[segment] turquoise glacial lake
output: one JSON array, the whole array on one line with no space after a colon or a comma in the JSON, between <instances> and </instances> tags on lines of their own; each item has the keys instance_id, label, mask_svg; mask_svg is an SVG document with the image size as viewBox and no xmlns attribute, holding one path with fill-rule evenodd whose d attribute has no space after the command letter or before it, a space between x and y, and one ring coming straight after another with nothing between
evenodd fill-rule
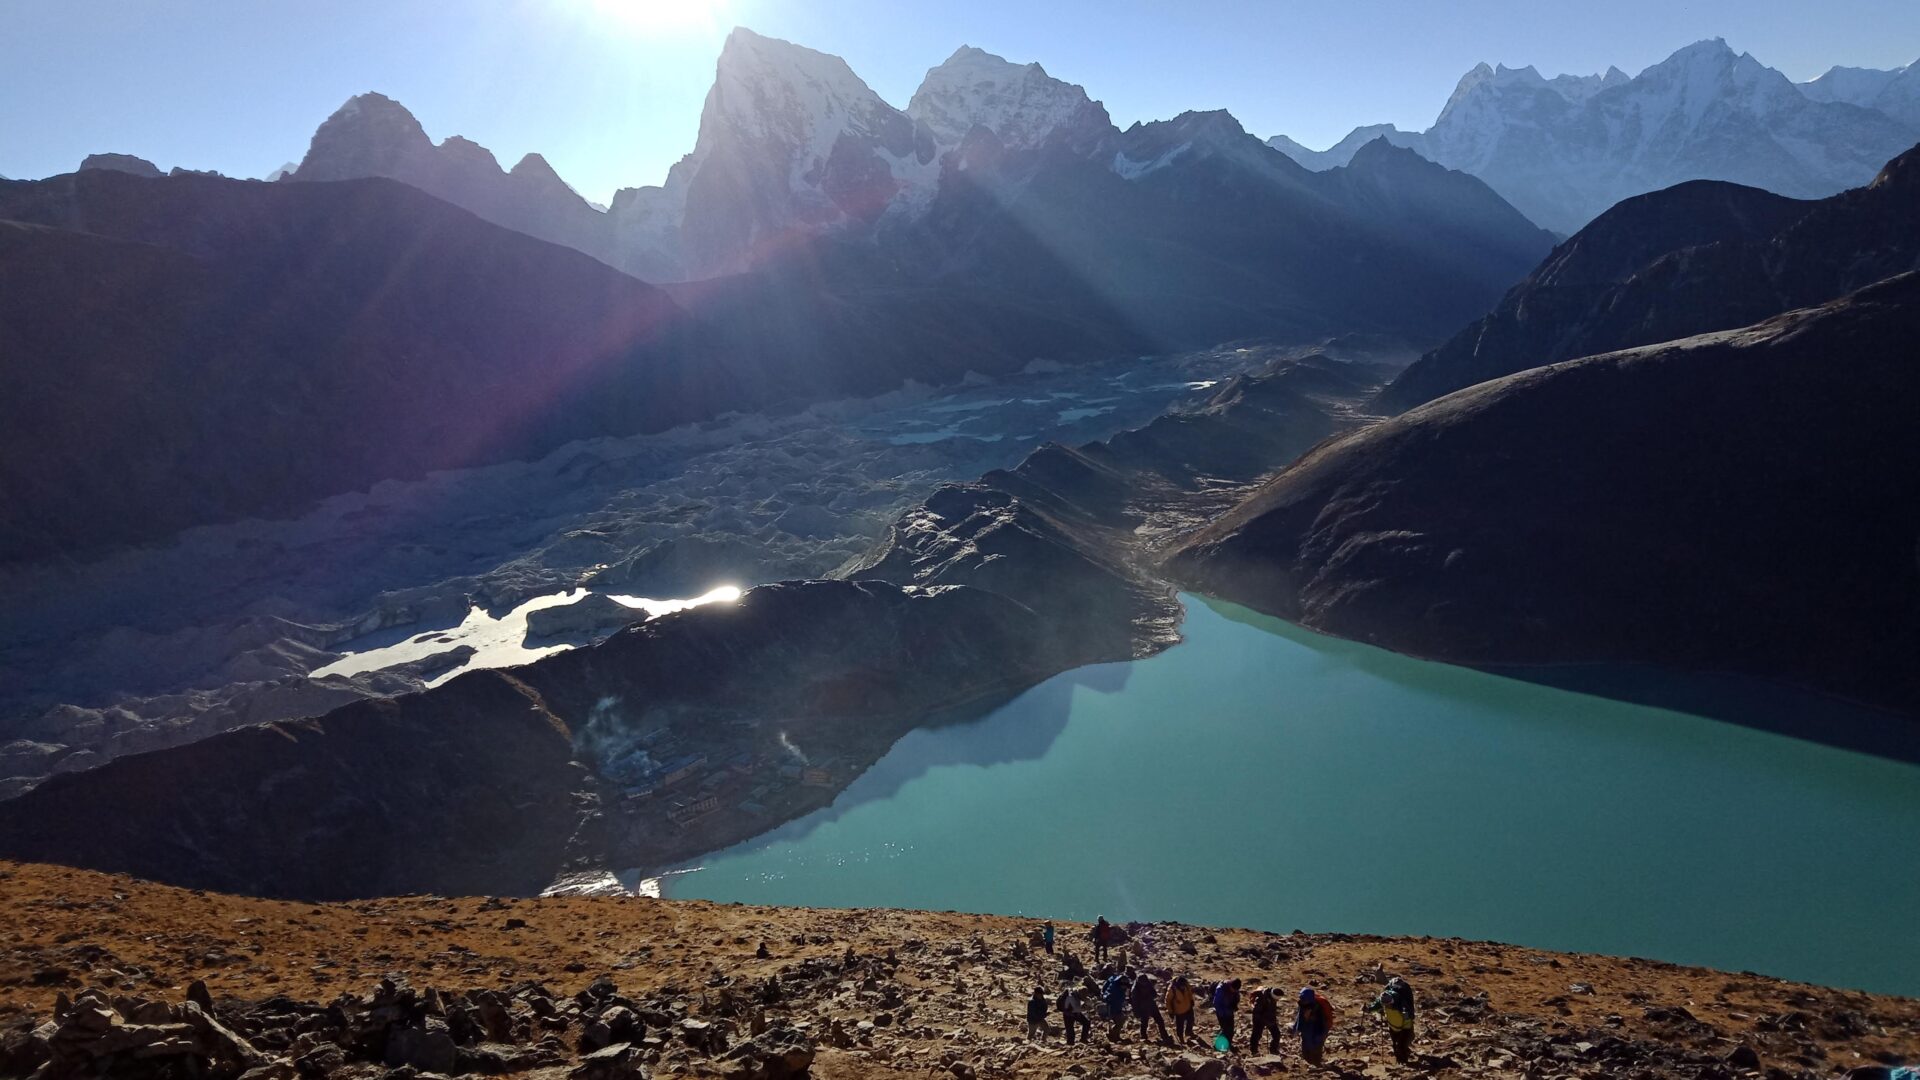
<instances>
[{"instance_id":1,"label":"turquoise glacial lake","mask_svg":"<svg viewBox=\"0 0 1920 1080\"><path fill-rule=\"evenodd\" d=\"M1157 920L1270 929L1471 937L1552 949L1648 957L1882 992L1920 994L1920 766L1697 716L1413 658L1317 634L1236 606L1189 596L1183 643L1147 660L1077 669L1036 686L977 721L911 732L826 808L699 862L699 869L663 879L666 896L787 905L908 907L1076 919ZM1834 702L1809 723L1888 723Z\"/></svg>"}]
</instances>

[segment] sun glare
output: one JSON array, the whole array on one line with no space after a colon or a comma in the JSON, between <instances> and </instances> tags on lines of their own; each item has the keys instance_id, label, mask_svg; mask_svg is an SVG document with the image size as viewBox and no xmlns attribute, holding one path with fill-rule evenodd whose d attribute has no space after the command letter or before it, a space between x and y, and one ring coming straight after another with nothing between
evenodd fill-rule
<instances>
[{"instance_id":1,"label":"sun glare","mask_svg":"<svg viewBox=\"0 0 1920 1080\"><path fill-rule=\"evenodd\" d=\"M709 31L728 28L731 24L732 3L728 0L585 0L598 21L636 33L652 35L691 31Z\"/></svg>"}]
</instances>

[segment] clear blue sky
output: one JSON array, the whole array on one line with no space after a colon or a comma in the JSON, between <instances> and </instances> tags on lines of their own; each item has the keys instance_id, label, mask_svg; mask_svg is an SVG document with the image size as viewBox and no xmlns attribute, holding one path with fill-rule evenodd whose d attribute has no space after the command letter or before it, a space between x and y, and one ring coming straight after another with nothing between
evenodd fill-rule
<instances>
[{"instance_id":1,"label":"clear blue sky","mask_svg":"<svg viewBox=\"0 0 1920 1080\"><path fill-rule=\"evenodd\" d=\"M1228 108L1258 135L1285 133L1320 148L1362 122L1426 128L1461 74L1480 60L1538 67L1543 74L1595 72L1615 63L1631 74L1695 39L1716 36L1801 80L1837 64L1892 68L1920 58L1920 3L1915 0L1327 0L1230 3L1208 0L812 0L0 0L0 176L35 177L71 170L88 151L136 153L158 162L256 176L302 156L313 129L349 95L377 89L407 104L435 139L461 133L489 147L507 164L535 149L590 198L605 200L616 187L659 182L668 166L691 147L719 44L734 23L840 55L887 100L903 107L923 73L964 42L1083 84L1123 125L1195 108Z\"/></svg>"}]
</instances>

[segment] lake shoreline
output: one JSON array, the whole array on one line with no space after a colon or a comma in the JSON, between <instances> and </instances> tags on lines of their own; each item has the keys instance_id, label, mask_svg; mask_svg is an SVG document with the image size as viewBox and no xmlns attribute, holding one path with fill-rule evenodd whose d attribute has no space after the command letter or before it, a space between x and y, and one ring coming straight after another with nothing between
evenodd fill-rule
<instances>
[{"instance_id":1,"label":"lake shoreline","mask_svg":"<svg viewBox=\"0 0 1920 1080\"><path fill-rule=\"evenodd\" d=\"M1512 941L1533 947L1752 969L1823 982L1916 992L1920 950L1898 948L1900 872L1861 896L1841 885L1837 867L1868 864L1873 851L1920 844L1920 769L1748 728L1399 655L1323 634L1185 593L1184 644L1138 662L1092 665L1053 677L983 719L949 728L915 728L822 808L735 845L655 869L704 868L668 881L664 896L828 907L871 906L1177 919L1211 925L1274 925ZM1211 830L1197 820L1157 821L1163 790L1225 791L1237 807L1259 798L1274 823L1249 864L1244 809ZM1803 926L1809 904L1829 912L1821 926ZM1167 717L1194 730L1169 742ZM1301 836L1284 824L1302 818L1320 823ZM1757 873L1768 883L1758 890L1734 885Z\"/></svg>"}]
</instances>

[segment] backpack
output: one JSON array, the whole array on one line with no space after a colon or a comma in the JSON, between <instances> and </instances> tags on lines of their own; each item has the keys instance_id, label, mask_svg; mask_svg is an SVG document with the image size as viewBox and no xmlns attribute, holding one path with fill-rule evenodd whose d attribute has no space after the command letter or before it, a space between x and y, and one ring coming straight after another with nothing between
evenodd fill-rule
<instances>
[{"instance_id":1,"label":"backpack","mask_svg":"<svg viewBox=\"0 0 1920 1080\"><path fill-rule=\"evenodd\" d=\"M1392 1000L1396 1008L1410 1020L1414 1014L1414 1000L1412 988L1405 980L1396 977L1389 985L1388 989L1392 996Z\"/></svg>"}]
</instances>

